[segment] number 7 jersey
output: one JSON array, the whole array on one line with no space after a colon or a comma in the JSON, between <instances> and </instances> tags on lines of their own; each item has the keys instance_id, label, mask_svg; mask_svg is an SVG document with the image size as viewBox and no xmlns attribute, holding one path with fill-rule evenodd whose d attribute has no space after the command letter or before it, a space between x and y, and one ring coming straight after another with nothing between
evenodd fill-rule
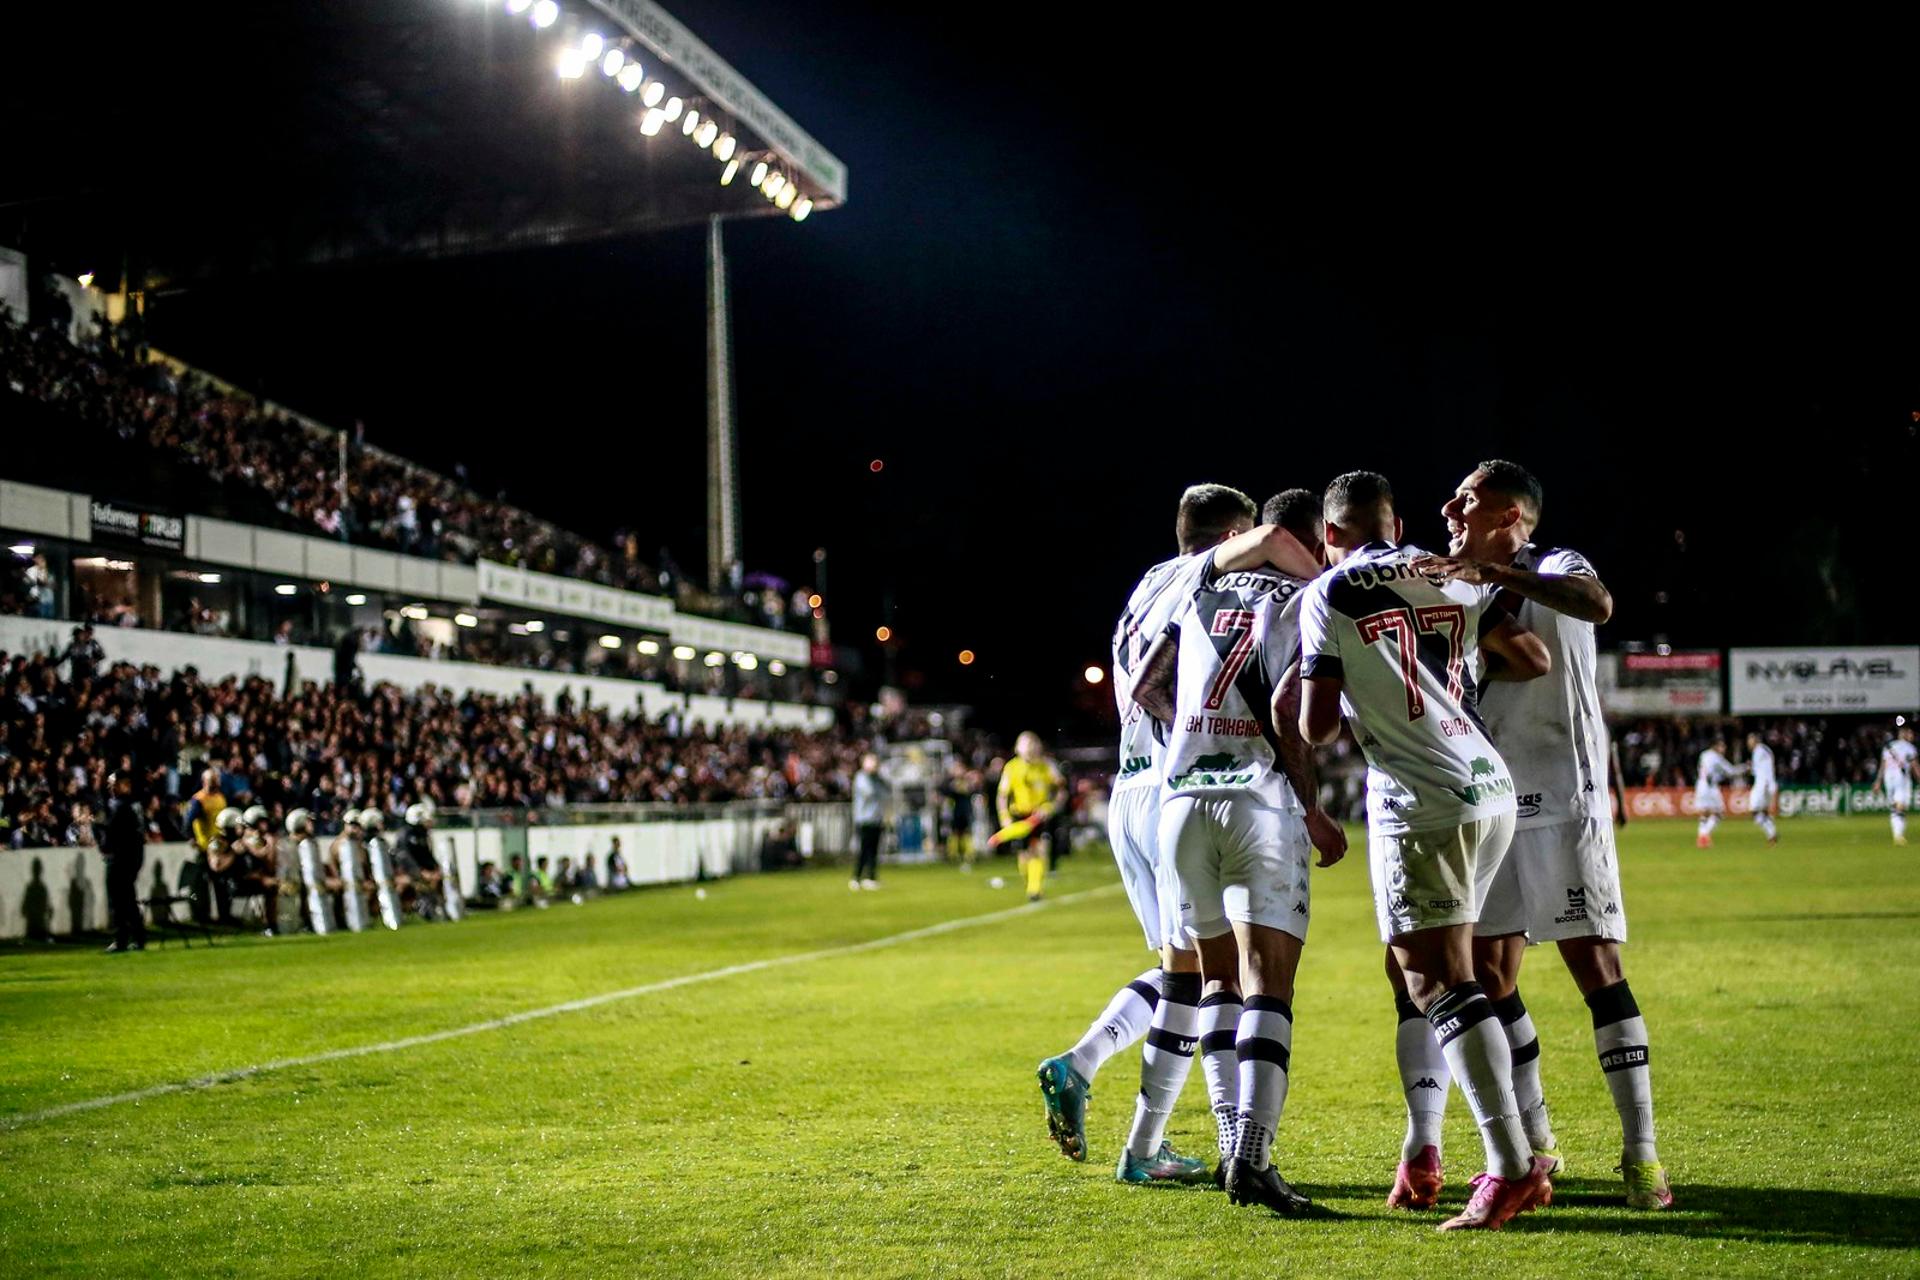
<instances>
[{"instance_id":1,"label":"number 7 jersey","mask_svg":"<svg viewBox=\"0 0 1920 1280\"><path fill-rule=\"evenodd\" d=\"M1516 809L1515 791L1507 766L1489 739L1478 712L1472 664L1481 631L1498 623L1490 589L1458 583L1438 583L1410 569L1410 562L1425 552L1377 541L1359 550L1307 588L1300 610L1302 674L1343 680L1343 708L1367 761L1369 826L1376 834L1395 835L1453 827Z\"/></svg>"},{"instance_id":2,"label":"number 7 jersey","mask_svg":"<svg viewBox=\"0 0 1920 1280\"><path fill-rule=\"evenodd\" d=\"M1195 588L1172 619L1179 636L1174 719L1169 735L1164 766L1163 798L1213 789L1251 792L1263 803L1297 813L1303 808L1277 763L1270 715L1273 692L1299 654L1298 609L1307 584L1271 570L1226 573Z\"/></svg>"}]
</instances>

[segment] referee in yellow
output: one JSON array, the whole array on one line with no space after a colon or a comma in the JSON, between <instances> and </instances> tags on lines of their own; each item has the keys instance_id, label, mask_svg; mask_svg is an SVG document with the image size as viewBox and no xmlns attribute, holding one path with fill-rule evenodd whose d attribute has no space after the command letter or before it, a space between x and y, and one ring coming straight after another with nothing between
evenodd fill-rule
<instances>
[{"instance_id":1,"label":"referee in yellow","mask_svg":"<svg viewBox=\"0 0 1920 1280\"><path fill-rule=\"evenodd\" d=\"M1040 739L1032 732L1022 732L1016 740L1016 755L1003 769L997 789L997 811L1002 828L1018 821L1030 821L1033 829L1026 836L1004 841L1015 846L1030 902L1040 899L1048 869L1047 820L1057 812L1063 796L1063 779L1055 764L1045 757Z\"/></svg>"}]
</instances>

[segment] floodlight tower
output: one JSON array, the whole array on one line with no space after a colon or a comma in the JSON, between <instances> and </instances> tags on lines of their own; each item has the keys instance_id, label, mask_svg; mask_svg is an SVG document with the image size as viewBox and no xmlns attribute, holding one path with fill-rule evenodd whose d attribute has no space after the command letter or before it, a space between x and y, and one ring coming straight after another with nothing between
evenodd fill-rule
<instances>
[{"instance_id":1,"label":"floodlight tower","mask_svg":"<svg viewBox=\"0 0 1920 1280\"><path fill-rule=\"evenodd\" d=\"M707 551L708 589L716 595L728 589L730 571L739 561L739 508L737 486L737 447L734 416L729 300L721 215L709 216L706 258L707 413L708 532Z\"/></svg>"}]
</instances>

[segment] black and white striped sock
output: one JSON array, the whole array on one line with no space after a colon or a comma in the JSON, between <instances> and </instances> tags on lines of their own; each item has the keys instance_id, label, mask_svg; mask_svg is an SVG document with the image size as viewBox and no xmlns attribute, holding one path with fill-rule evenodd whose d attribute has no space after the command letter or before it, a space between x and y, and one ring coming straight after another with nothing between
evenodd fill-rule
<instances>
[{"instance_id":1,"label":"black and white striped sock","mask_svg":"<svg viewBox=\"0 0 1920 1280\"><path fill-rule=\"evenodd\" d=\"M1287 1002L1274 996L1256 995L1248 998L1237 1026L1236 1051L1239 1075L1239 1106L1234 1155L1258 1169L1265 1168L1288 1090L1292 1018Z\"/></svg>"},{"instance_id":2,"label":"black and white striped sock","mask_svg":"<svg viewBox=\"0 0 1920 1280\"><path fill-rule=\"evenodd\" d=\"M1160 1000L1142 1048L1141 1087L1126 1149L1135 1159L1145 1159L1157 1152L1164 1138L1166 1123L1190 1073L1197 1044L1202 980L1197 973L1164 973Z\"/></svg>"},{"instance_id":3,"label":"black and white striped sock","mask_svg":"<svg viewBox=\"0 0 1920 1280\"><path fill-rule=\"evenodd\" d=\"M1490 1173L1510 1180L1526 1176L1531 1167L1531 1154L1514 1100L1511 1079L1511 1049L1480 984L1467 981L1450 988L1428 1006L1427 1014L1456 1081L1460 1084L1481 1131Z\"/></svg>"},{"instance_id":4,"label":"black and white striped sock","mask_svg":"<svg viewBox=\"0 0 1920 1280\"><path fill-rule=\"evenodd\" d=\"M1223 1160L1232 1157L1239 1100L1239 1088L1236 1050L1237 1025L1243 1011L1238 991L1219 991L1202 998L1199 1009L1199 1048L1211 1106L1215 1118L1220 1155Z\"/></svg>"},{"instance_id":5,"label":"black and white striped sock","mask_svg":"<svg viewBox=\"0 0 1920 1280\"><path fill-rule=\"evenodd\" d=\"M1505 1032L1510 1048L1515 1099L1529 1143L1535 1151L1551 1150L1556 1144L1544 1095L1539 1063L1540 1049L1536 1031L1517 988L1505 998L1491 1004Z\"/></svg>"},{"instance_id":6,"label":"black and white striped sock","mask_svg":"<svg viewBox=\"0 0 1920 1280\"><path fill-rule=\"evenodd\" d=\"M1647 1028L1626 981L1597 989L1585 997L1591 1011L1599 1060L1622 1124L1625 1158L1642 1161L1656 1161L1655 1132Z\"/></svg>"},{"instance_id":7,"label":"black and white striped sock","mask_svg":"<svg viewBox=\"0 0 1920 1280\"><path fill-rule=\"evenodd\" d=\"M1107 1006L1066 1056L1083 1079L1090 1082L1107 1059L1136 1042L1146 1033L1160 999L1161 971L1157 968L1142 974L1115 993Z\"/></svg>"}]
</instances>

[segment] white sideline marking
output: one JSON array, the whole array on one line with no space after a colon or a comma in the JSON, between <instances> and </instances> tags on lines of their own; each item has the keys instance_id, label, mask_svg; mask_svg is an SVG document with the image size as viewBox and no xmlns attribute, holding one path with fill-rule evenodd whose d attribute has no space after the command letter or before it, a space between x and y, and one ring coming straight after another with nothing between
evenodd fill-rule
<instances>
[{"instance_id":1,"label":"white sideline marking","mask_svg":"<svg viewBox=\"0 0 1920 1280\"><path fill-rule=\"evenodd\" d=\"M241 1081L269 1072L418 1047L697 984L786 966L862 953L1000 921L1039 910L1114 892L1120 884L1110 885L974 916L962 917L863 942L747 962L594 995L450 1029L383 1042L354 1046L220 1071L188 1080L163 1083L133 1091L76 1101L0 1119L0 1130L10 1130L73 1114Z\"/></svg>"}]
</instances>

